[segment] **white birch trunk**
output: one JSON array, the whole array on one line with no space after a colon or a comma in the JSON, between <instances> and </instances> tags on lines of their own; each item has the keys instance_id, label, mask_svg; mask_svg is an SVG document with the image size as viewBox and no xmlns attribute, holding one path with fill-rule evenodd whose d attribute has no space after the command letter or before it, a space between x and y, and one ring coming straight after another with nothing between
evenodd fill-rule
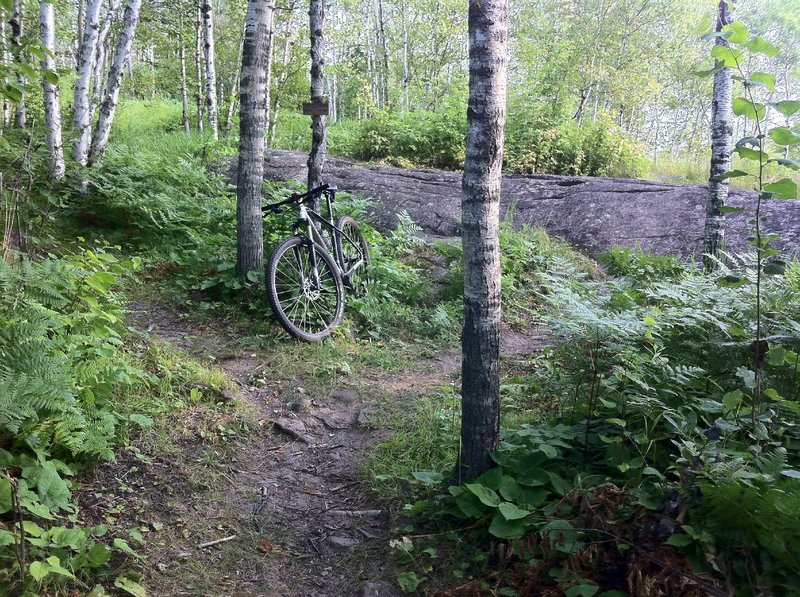
<instances>
[{"instance_id":1,"label":"white birch trunk","mask_svg":"<svg viewBox=\"0 0 800 597\"><path fill-rule=\"evenodd\" d=\"M711 135L712 152L709 185L709 194L704 231L704 268L708 273L717 269L717 261L724 247L724 234L725 218L721 208L725 205L728 195L728 181L719 181L718 177L730 169L731 163L733 126L732 103L733 88L730 68L722 68L714 76L713 89ZM721 31L723 27L733 21L733 16L726 0L720 0L716 30ZM718 37L715 44L728 46L728 41Z\"/></svg>"},{"instance_id":2,"label":"white birch trunk","mask_svg":"<svg viewBox=\"0 0 800 597\"><path fill-rule=\"evenodd\" d=\"M99 162L102 158L110 136L111 128L117 105L125 64L129 56L139 17L142 0L129 0L124 12L122 28L118 41L116 53L110 70L102 104L100 107L98 121L96 125L89 156L88 165Z\"/></svg>"},{"instance_id":3,"label":"white birch trunk","mask_svg":"<svg viewBox=\"0 0 800 597\"><path fill-rule=\"evenodd\" d=\"M501 304L499 238L499 211L506 111L507 31L508 13L507 0L469 0L469 92L466 155L463 179L462 219L464 256L464 325L462 339L462 402L461 451L458 467L460 481L473 478L492 466L490 453L497 448L499 437L499 347Z\"/></svg>"},{"instance_id":4,"label":"white birch trunk","mask_svg":"<svg viewBox=\"0 0 800 597\"><path fill-rule=\"evenodd\" d=\"M214 28L213 21L213 12L210 0L205 0L202 5L201 10L203 25L203 34L206 80L206 101L208 121L209 127L215 140L219 139L218 116L217 87L215 61Z\"/></svg>"},{"instance_id":5,"label":"white birch trunk","mask_svg":"<svg viewBox=\"0 0 800 597\"><path fill-rule=\"evenodd\" d=\"M203 106L204 102L203 91L203 64L201 56L203 51L202 36L202 15L199 3L196 14L195 31L195 40L196 44L195 51L196 87L197 119L199 132L203 134L204 128L204 113Z\"/></svg>"},{"instance_id":6,"label":"white birch trunk","mask_svg":"<svg viewBox=\"0 0 800 597\"><path fill-rule=\"evenodd\" d=\"M11 30L11 46L14 51L15 57L21 49L21 41L23 32L24 14L24 5L23 0L14 0L12 10L9 21L9 25ZM25 100L25 95L23 94L15 105L14 122L15 128L26 128L27 122ZM25 77L20 74L17 78L20 87L24 87L27 82Z\"/></svg>"},{"instance_id":7,"label":"white birch trunk","mask_svg":"<svg viewBox=\"0 0 800 597\"><path fill-rule=\"evenodd\" d=\"M87 160L91 137L92 114L90 102L90 89L99 36L99 16L102 0L89 0L85 8L85 27L81 27L84 34L79 44L77 75L74 88L73 121L74 141L72 151L72 160L84 166L87 164Z\"/></svg>"},{"instance_id":8,"label":"white birch trunk","mask_svg":"<svg viewBox=\"0 0 800 597\"><path fill-rule=\"evenodd\" d=\"M324 101L324 79L325 49L323 36L325 15L325 0L310 0L309 18L311 46L310 50L311 58L311 67L310 74L311 84L310 88L311 102L316 103ZM318 187L322 182L322 176L326 154L326 116L312 116L312 139L311 150L308 160L308 177L307 184L309 190Z\"/></svg>"},{"instance_id":9,"label":"white birch trunk","mask_svg":"<svg viewBox=\"0 0 800 597\"><path fill-rule=\"evenodd\" d=\"M180 30L179 35L179 55L181 74L181 88L182 110L182 117L184 126L184 130L187 135L191 132L189 116L188 95L188 88L186 62L186 57L185 40L183 34L183 22L181 17L179 26Z\"/></svg>"},{"instance_id":10,"label":"white birch trunk","mask_svg":"<svg viewBox=\"0 0 800 597\"><path fill-rule=\"evenodd\" d=\"M98 36L94 61L94 74L92 78L93 82L92 103L90 110L91 118L93 118L102 99L105 86L105 74L108 51L106 45L111 28L115 20L116 13L119 7L119 0L109 0L104 20Z\"/></svg>"},{"instance_id":11,"label":"white birch trunk","mask_svg":"<svg viewBox=\"0 0 800 597\"><path fill-rule=\"evenodd\" d=\"M269 131L268 135L270 148L274 146L281 106L280 95L276 93L275 95L274 104L269 122ZM284 75L289 62L290 37L291 25L287 20L285 35L282 50L282 59L281 63L283 68Z\"/></svg>"},{"instance_id":12,"label":"white birch trunk","mask_svg":"<svg viewBox=\"0 0 800 597\"><path fill-rule=\"evenodd\" d=\"M237 271L241 276L252 270L260 270L263 266L263 215L261 210L262 202L263 170L267 122L264 108L266 81L266 57L268 53L269 31L272 18L272 2L263 0L248 0L240 83L240 124L237 190Z\"/></svg>"},{"instance_id":13,"label":"white birch trunk","mask_svg":"<svg viewBox=\"0 0 800 597\"><path fill-rule=\"evenodd\" d=\"M271 121L271 106L272 96L271 92L273 71L274 55L275 21L275 12L276 0L268 0L268 6L270 13L270 18L268 30L268 43L266 69L265 92L265 120L268 129Z\"/></svg>"},{"instance_id":14,"label":"white birch trunk","mask_svg":"<svg viewBox=\"0 0 800 597\"><path fill-rule=\"evenodd\" d=\"M10 53L8 47L8 41L6 33L6 14L4 10L0 9L0 44L2 44L0 50L2 53L2 63L3 67L7 67L10 63ZM11 120L11 105L8 99L4 97L2 105L2 120L3 128L8 128Z\"/></svg>"},{"instance_id":15,"label":"white birch trunk","mask_svg":"<svg viewBox=\"0 0 800 597\"><path fill-rule=\"evenodd\" d=\"M49 175L55 181L62 181L65 175L65 164L62 141L62 130L59 92L54 55L55 51L55 8L53 4L40 0L39 22L40 28L40 40L46 51L41 62L42 72L43 101L45 114L46 136L49 152Z\"/></svg>"}]
</instances>

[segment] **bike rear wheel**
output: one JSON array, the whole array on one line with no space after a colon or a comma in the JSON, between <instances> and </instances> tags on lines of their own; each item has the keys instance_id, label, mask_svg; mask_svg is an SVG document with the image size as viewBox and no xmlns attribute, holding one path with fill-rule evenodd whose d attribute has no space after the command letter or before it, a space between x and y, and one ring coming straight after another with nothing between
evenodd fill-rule
<instances>
[{"instance_id":1,"label":"bike rear wheel","mask_svg":"<svg viewBox=\"0 0 800 597\"><path fill-rule=\"evenodd\" d=\"M338 220L337 228L344 233L336 235L337 248L342 260L342 268L345 273L342 281L357 292L365 280L365 275L370 262L370 254L366 240L355 219L349 216L345 216ZM359 261L363 262L351 272L347 274Z\"/></svg>"},{"instance_id":2,"label":"bike rear wheel","mask_svg":"<svg viewBox=\"0 0 800 597\"><path fill-rule=\"evenodd\" d=\"M266 268L265 280L268 300L277 320L288 333L301 340L312 342L324 340L342 320L344 307L343 284L335 262L326 250L302 236L294 236L281 243L272 253Z\"/></svg>"}]
</instances>

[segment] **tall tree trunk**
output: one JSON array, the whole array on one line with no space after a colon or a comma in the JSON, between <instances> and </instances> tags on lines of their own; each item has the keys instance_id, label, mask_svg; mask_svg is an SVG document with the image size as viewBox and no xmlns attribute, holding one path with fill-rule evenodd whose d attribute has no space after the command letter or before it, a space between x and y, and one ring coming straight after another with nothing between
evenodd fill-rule
<instances>
[{"instance_id":1,"label":"tall tree trunk","mask_svg":"<svg viewBox=\"0 0 800 597\"><path fill-rule=\"evenodd\" d=\"M275 12L276 0L269 0L270 18L268 32L268 44L266 62L265 99L264 103L265 111L265 120L268 129L271 119L271 106L272 96L271 92L273 71L274 55L275 21Z\"/></svg>"},{"instance_id":2,"label":"tall tree trunk","mask_svg":"<svg viewBox=\"0 0 800 597\"><path fill-rule=\"evenodd\" d=\"M0 52L2 52L1 58L3 67L7 67L11 64L10 53L8 47L8 41L6 33L6 11L0 8ZM11 105L8 99L4 97L2 103L2 125L4 129L9 127L11 115Z\"/></svg>"},{"instance_id":3,"label":"tall tree trunk","mask_svg":"<svg viewBox=\"0 0 800 597\"><path fill-rule=\"evenodd\" d=\"M195 53L195 65L197 82L196 87L197 119L199 132L202 133L204 129L204 112L203 107L204 101L203 86L202 47L202 12L198 3L196 18L195 39L196 44Z\"/></svg>"},{"instance_id":4,"label":"tall tree trunk","mask_svg":"<svg viewBox=\"0 0 800 597\"><path fill-rule=\"evenodd\" d=\"M99 162L102 158L107 145L117 105L125 64L129 56L139 17L142 0L129 0L124 12L122 28L118 41L116 53L110 70L102 104L100 108L98 121L95 130L89 156L88 165Z\"/></svg>"},{"instance_id":5,"label":"tall tree trunk","mask_svg":"<svg viewBox=\"0 0 800 597\"><path fill-rule=\"evenodd\" d=\"M77 70L81 59L81 45L83 42L83 23L85 18L84 14L86 6L86 0L78 0L78 16L76 20L77 24L77 30L75 36L75 70Z\"/></svg>"},{"instance_id":6,"label":"tall tree trunk","mask_svg":"<svg viewBox=\"0 0 800 597\"><path fill-rule=\"evenodd\" d=\"M94 61L93 90L92 95L92 104L90 110L90 120L93 118L99 105L103 99L103 94L105 87L106 74L105 73L108 53L107 44L109 34L116 17L116 13L119 6L119 0L109 0L105 16L97 39Z\"/></svg>"},{"instance_id":7,"label":"tall tree trunk","mask_svg":"<svg viewBox=\"0 0 800 597\"><path fill-rule=\"evenodd\" d=\"M462 339L462 399L461 452L458 465L460 481L473 478L492 466L490 453L498 448L499 432L499 348L501 300L499 246L499 211L506 111L507 31L508 9L506 0L469 0L469 92L466 155L463 179L462 219L464 256L464 325Z\"/></svg>"},{"instance_id":8,"label":"tall tree trunk","mask_svg":"<svg viewBox=\"0 0 800 597\"><path fill-rule=\"evenodd\" d=\"M62 128L60 106L59 90L57 79L55 57L55 30L54 5L44 0L40 0L39 22L40 26L40 41L46 50L41 63L42 71L43 101L44 105L47 143L49 150L49 174L54 181L61 181L65 175L65 164L62 141Z\"/></svg>"},{"instance_id":9,"label":"tall tree trunk","mask_svg":"<svg viewBox=\"0 0 800 597\"><path fill-rule=\"evenodd\" d=\"M270 23L272 19L272 2L268 0L248 0L240 84L240 129L237 192L237 271L241 276L252 270L260 270L263 266L262 196L264 155L265 151L266 116L264 108L266 80L266 58L268 50Z\"/></svg>"},{"instance_id":10,"label":"tall tree trunk","mask_svg":"<svg viewBox=\"0 0 800 597\"><path fill-rule=\"evenodd\" d=\"M89 97L93 70L99 36L99 14L102 0L89 0L85 8L85 27L81 27L85 34L79 44L77 75L74 88L73 119L73 128L75 136L72 151L72 160L82 165L86 166L91 137L92 114Z\"/></svg>"},{"instance_id":11,"label":"tall tree trunk","mask_svg":"<svg viewBox=\"0 0 800 597\"><path fill-rule=\"evenodd\" d=\"M389 74L388 51L385 29L385 22L384 15L383 0L377 0L377 31L379 35L382 56L381 95L381 107L385 107L389 102Z\"/></svg>"},{"instance_id":12,"label":"tall tree trunk","mask_svg":"<svg viewBox=\"0 0 800 597\"><path fill-rule=\"evenodd\" d=\"M409 94L409 35L407 17L405 14L403 17L403 43L402 56L403 78L403 98L405 110L408 110L410 105Z\"/></svg>"},{"instance_id":13,"label":"tall tree trunk","mask_svg":"<svg viewBox=\"0 0 800 597\"><path fill-rule=\"evenodd\" d=\"M217 89L215 62L214 27L213 22L213 13L210 0L204 0L201 8L201 12L203 21L203 34L206 78L206 102L208 119L208 123L214 139L217 140L219 136L218 122Z\"/></svg>"},{"instance_id":14,"label":"tall tree trunk","mask_svg":"<svg viewBox=\"0 0 800 597\"><path fill-rule=\"evenodd\" d=\"M310 50L311 58L310 78L311 82L310 90L311 102L316 103L324 101L324 55L325 51L323 34L325 14L325 0L310 0L309 17L311 46ZM311 150L308 160L308 190L318 187L322 182L322 176L326 152L326 116L312 116L312 139Z\"/></svg>"},{"instance_id":15,"label":"tall tree trunk","mask_svg":"<svg viewBox=\"0 0 800 597\"><path fill-rule=\"evenodd\" d=\"M21 51L21 40L23 32L24 12L24 4L23 0L14 0L9 22L11 32L11 36L10 40L14 59L19 59L19 54ZM15 106L14 122L15 128L26 128L27 122L25 100L23 93ZM20 87L26 86L26 78L20 73L17 79Z\"/></svg>"},{"instance_id":16,"label":"tall tree trunk","mask_svg":"<svg viewBox=\"0 0 800 597\"><path fill-rule=\"evenodd\" d=\"M719 181L718 177L730 169L731 163L733 124L732 107L732 87L731 68L722 68L714 75L712 110L712 127L711 136L712 152L709 185L709 194L704 231L704 268L706 272L713 272L717 267L717 261L723 248L725 219L721 208L725 205L728 195L728 181ZM726 0L720 0L716 30L721 31L723 27L733 21L733 16ZM728 42L719 36L715 43L728 47Z\"/></svg>"},{"instance_id":17,"label":"tall tree trunk","mask_svg":"<svg viewBox=\"0 0 800 597\"><path fill-rule=\"evenodd\" d=\"M185 133L188 134L191 132L189 116L188 97L187 68L186 70L186 56L185 41L183 33L183 20L181 16L179 26L179 55L181 74L181 88L182 110L182 116Z\"/></svg>"}]
</instances>

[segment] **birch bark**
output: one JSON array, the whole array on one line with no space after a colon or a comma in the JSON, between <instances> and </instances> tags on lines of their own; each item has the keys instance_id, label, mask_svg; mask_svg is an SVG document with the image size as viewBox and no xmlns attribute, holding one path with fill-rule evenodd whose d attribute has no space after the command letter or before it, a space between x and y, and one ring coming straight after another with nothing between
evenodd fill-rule
<instances>
[{"instance_id":1,"label":"birch bark","mask_svg":"<svg viewBox=\"0 0 800 597\"><path fill-rule=\"evenodd\" d=\"M464 257L464 324L462 338L462 399L461 452L458 465L459 480L474 478L492 466L490 453L497 448L499 437L499 349L501 302L499 244L499 211L506 111L507 63L507 31L508 15L507 0L469 0L469 97L467 115L468 128L463 182L462 218Z\"/></svg>"},{"instance_id":2,"label":"birch bark","mask_svg":"<svg viewBox=\"0 0 800 597\"><path fill-rule=\"evenodd\" d=\"M707 204L704 232L704 251L703 264L706 272L714 272L717 268L717 262L723 249L725 219L721 209L727 201L729 186L727 181L721 181L717 178L731 168L733 124L732 105L732 87L731 68L722 68L714 76L713 89L711 135L712 152L709 185L709 198ZM726 0L720 0L718 8L717 31L721 31L723 27L733 22L733 14ZM729 42L718 36L715 43L727 47Z\"/></svg>"},{"instance_id":3,"label":"birch bark","mask_svg":"<svg viewBox=\"0 0 800 597\"><path fill-rule=\"evenodd\" d=\"M188 97L188 90L185 41L183 33L183 20L181 16L179 23L179 55L181 74L181 88L182 110L182 117L185 133L188 134L191 132L189 116Z\"/></svg>"},{"instance_id":4,"label":"birch bark","mask_svg":"<svg viewBox=\"0 0 800 597\"><path fill-rule=\"evenodd\" d=\"M197 78L196 89L197 119L199 132L202 133L204 129L204 122L203 117L204 113L203 106L204 102L203 91L203 69L201 56L203 51L202 34L202 11L198 3L195 27L195 40L196 44L195 51L195 58L196 80Z\"/></svg>"},{"instance_id":5,"label":"birch bark","mask_svg":"<svg viewBox=\"0 0 800 597\"><path fill-rule=\"evenodd\" d=\"M6 11L0 8L0 43L2 46L0 50L2 53L2 65L6 68L10 63L10 55L8 47L8 41L6 33ZM2 104L2 121L4 130L10 125L11 117L11 105L8 99L4 97Z\"/></svg>"},{"instance_id":6,"label":"birch bark","mask_svg":"<svg viewBox=\"0 0 800 597\"><path fill-rule=\"evenodd\" d=\"M272 18L272 2L268 0L248 0L240 82L240 116L239 155L237 189L237 271L241 276L252 270L260 270L263 266L262 198L263 168L267 122L264 108L266 80L266 57L268 53L269 31Z\"/></svg>"},{"instance_id":7,"label":"birch bark","mask_svg":"<svg viewBox=\"0 0 800 597\"><path fill-rule=\"evenodd\" d=\"M49 174L54 181L62 181L65 175L65 164L62 141L62 125L61 121L59 89L57 79L55 59L55 5L44 0L40 0L39 22L40 40L46 51L41 62L42 72L43 101L45 114L46 136L49 152Z\"/></svg>"},{"instance_id":8,"label":"birch bark","mask_svg":"<svg viewBox=\"0 0 800 597\"><path fill-rule=\"evenodd\" d=\"M215 61L214 29L213 20L213 12L210 0L204 0L201 9L203 28L203 35L206 79L206 100L208 123L214 139L218 140L219 136L218 119L217 87Z\"/></svg>"},{"instance_id":9,"label":"birch bark","mask_svg":"<svg viewBox=\"0 0 800 597\"><path fill-rule=\"evenodd\" d=\"M89 0L85 7L85 27L81 27L84 34L80 42L78 57L77 77L74 88L74 97L73 128L75 136L72 151L72 160L84 166L87 164L88 152L91 140L92 113L90 103L90 90L99 33L99 16L102 0Z\"/></svg>"},{"instance_id":10,"label":"birch bark","mask_svg":"<svg viewBox=\"0 0 800 597\"><path fill-rule=\"evenodd\" d=\"M21 40L23 32L24 12L24 5L23 0L14 0L9 21L11 32L10 42L15 59L21 50ZM23 93L15 106L14 119L14 126L17 128L25 128L27 124L25 97ZM21 73L17 78L20 87L26 86L26 79Z\"/></svg>"},{"instance_id":11,"label":"birch bark","mask_svg":"<svg viewBox=\"0 0 800 597\"><path fill-rule=\"evenodd\" d=\"M87 165L91 165L100 161L107 145L118 101L124 68L130 52L138 21L142 0L129 0L124 13L122 27L118 41L115 57L109 72L108 81L105 89L103 102L100 107L98 120L94 132Z\"/></svg>"},{"instance_id":12,"label":"birch bark","mask_svg":"<svg viewBox=\"0 0 800 597\"><path fill-rule=\"evenodd\" d=\"M311 102L316 103L324 101L324 56L325 50L323 33L325 16L325 7L324 0L310 0L309 17L311 49L311 65L310 74L311 84L310 88ZM308 160L308 190L314 189L321 184L326 152L326 116L312 116L312 139L311 150Z\"/></svg>"}]
</instances>

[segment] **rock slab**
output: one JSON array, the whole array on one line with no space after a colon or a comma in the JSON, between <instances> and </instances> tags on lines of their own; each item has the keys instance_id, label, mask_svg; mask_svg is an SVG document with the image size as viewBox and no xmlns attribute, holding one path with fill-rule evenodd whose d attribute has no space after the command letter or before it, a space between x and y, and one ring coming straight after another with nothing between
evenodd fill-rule
<instances>
[{"instance_id":1,"label":"rock slab","mask_svg":"<svg viewBox=\"0 0 800 597\"><path fill-rule=\"evenodd\" d=\"M616 246L642 248L657 254L673 254L687 259L701 255L707 188L700 185L682 185L641 180L543 175L504 175L501 216L512 217L515 228L526 225L541 226L592 256ZM361 194L375 202L371 215L373 224L380 230L392 229L397 224L397 214L405 210L428 235L448 237L460 236L461 173L426 169L405 169L382 166L370 166L339 158L330 158L326 161L324 181L338 186L340 190ZM771 200L765 203L762 213L766 216L768 232L778 233L783 250L794 253L800 249L800 206L799 202ZM753 230L748 221L754 217L756 193L733 190L729 201L731 205L745 208L745 212L727 215L727 238L731 252L741 252L747 249L746 240ZM306 153L273 150L265 167L265 178L273 181L306 179Z\"/></svg>"}]
</instances>

